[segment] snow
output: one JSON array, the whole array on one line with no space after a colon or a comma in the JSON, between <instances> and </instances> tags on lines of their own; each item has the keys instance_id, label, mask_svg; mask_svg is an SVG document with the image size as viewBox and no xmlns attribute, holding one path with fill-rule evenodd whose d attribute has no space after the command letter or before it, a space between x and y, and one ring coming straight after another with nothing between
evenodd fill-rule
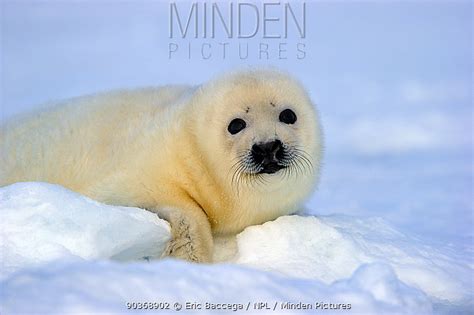
<instances>
[{"instance_id":1,"label":"snow","mask_svg":"<svg viewBox=\"0 0 474 315\"><path fill-rule=\"evenodd\" d=\"M154 214L137 208L115 207L101 204L57 185L42 183L29 184L25 183L18 183L0 189L0 245L2 249L2 275L15 271L20 267L31 266L61 258L74 257L85 259L106 259L127 260L145 257L155 258L160 257L166 243L170 239L169 224L165 221L160 219Z\"/></svg>"},{"instance_id":2,"label":"snow","mask_svg":"<svg viewBox=\"0 0 474 315\"><path fill-rule=\"evenodd\" d=\"M278 271L288 276L314 279L318 279L326 283L331 283L339 279L348 277L361 265L367 263L382 262L391 266L402 281L423 291L435 299L445 299L457 303L467 302L473 298L472 259L467 255L462 259L447 248L442 248L426 245L423 241L403 234L395 230L381 218L361 218L337 215L339 216L315 217L285 216L259 226L249 227L238 236L238 253L237 263L273 271Z\"/></svg>"},{"instance_id":3,"label":"snow","mask_svg":"<svg viewBox=\"0 0 474 315\"><path fill-rule=\"evenodd\" d=\"M313 308L319 303L350 303L352 312L368 314L421 314L463 312L472 307L472 256L443 246L434 247L422 240L401 233L379 218L359 218L339 215L318 217L299 215L281 217L265 224L248 228L235 237L222 237L216 240L216 259L219 263L212 265L201 265L167 259L158 260L170 236L169 225L154 214L142 209L110 206L99 203L59 186L45 183L18 183L0 189L0 218L2 258L0 302L2 313L11 314L23 313L50 314L117 312L128 312L125 302L168 302L172 308L174 303L241 303L243 308L255 308L254 303L265 302L281 311L284 302L310 303Z\"/></svg>"},{"instance_id":4,"label":"snow","mask_svg":"<svg viewBox=\"0 0 474 315\"><path fill-rule=\"evenodd\" d=\"M244 311L250 302L250 313L255 312L253 304L259 302L267 302L272 310L276 302L279 314L284 302L323 303L338 303L351 304L351 308L358 313L369 314L426 314L431 312L431 304L423 293L400 282L389 267L382 265L364 265L349 279L343 279L331 285L326 285L316 280L293 279L232 265L205 266L169 260L159 262L120 264L113 262L95 262L60 264L51 264L40 270L30 270L17 274L2 283L3 291L0 295L5 313L15 313L56 314L100 312L114 313L127 312L126 302L165 302L170 304L171 312L175 303L242 303ZM303 312L294 310L294 314ZM306 313L314 313L313 309Z\"/></svg>"}]
</instances>

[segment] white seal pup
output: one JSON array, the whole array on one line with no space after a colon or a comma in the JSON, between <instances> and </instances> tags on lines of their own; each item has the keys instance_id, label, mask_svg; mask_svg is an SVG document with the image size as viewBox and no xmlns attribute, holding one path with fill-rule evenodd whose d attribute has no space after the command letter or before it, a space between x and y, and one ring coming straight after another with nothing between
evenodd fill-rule
<instances>
[{"instance_id":1,"label":"white seal pup","mask_svg":"<svg viewBox=\"0 0 474 315\"><path fill-rule=\"evenodd\" d=\"M154 212L171 223L173 240L168 244L166 255L198 262L211 262L213 246L212 235L236 233L250 225L258 224L297 211L317 182L321 157L321 131L316 109L302 86L288 75L274 70L252 70L227 74L198 87L174 86L117 91L72 99L47 110L2 125L0 140L1 161L0 186L20 181L42 181L59 184L99 201L113 205L141 207Z\"/></svg>"}]
</instances>

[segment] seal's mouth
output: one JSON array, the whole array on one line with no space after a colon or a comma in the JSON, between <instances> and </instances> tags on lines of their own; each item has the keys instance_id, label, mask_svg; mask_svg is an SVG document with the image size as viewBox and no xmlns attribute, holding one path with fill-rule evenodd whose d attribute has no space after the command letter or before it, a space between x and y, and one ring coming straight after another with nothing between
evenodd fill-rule
<instances>
[{"instance_id":1,"label":"seal's mouth","mask_svg":"<svg viewBox=\"0 0 474 315\"><path fill-rule=\"evenodd\" d=\"M280 170L285 168L285 166L279 164L274 162L272 162L267 164L261 165L264 167L256 174L273 174L279 171Z\"/></svg>"},{"instance_id":2,"label":"seal's mouth","mask_svg":"<svg viewBox=\"0 0 474 315\"><path fill-rule=\"evenodd\" d=\"M267 180L273 180L289 178L292 176L305 176L313 173L313 167L311 157L301 148L294 144L290 146L281 142L277 138L276 140L264 143L259 143L253 144L250 150L246 151L238 157L235 163L231 168L232 174L232 185L238 188L243 184L252 187L255 185L268 183ZM272 174L281 174L281 176L272 176Z\"/></svg>"}]
</instances>

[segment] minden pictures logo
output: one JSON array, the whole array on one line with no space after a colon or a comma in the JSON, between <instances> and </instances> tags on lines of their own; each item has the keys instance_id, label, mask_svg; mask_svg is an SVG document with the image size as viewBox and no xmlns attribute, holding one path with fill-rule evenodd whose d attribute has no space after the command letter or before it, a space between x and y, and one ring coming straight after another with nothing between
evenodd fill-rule
<instances>
[{"instance_id":1,"label":"minden pictures logo","mask_svg":"<svg viewBox=\"0 0 474 315\"><path fill-rule=\"evenodd\" d=\"M300 60L307 58L306 31L306 3L297 1L289 3L271 2L254 3L250 2L170 2L168 15L169 27L168 59L231 59L244 60L249 59L272 60L283 60L287 59Z\"/></svg>"}]
</instances>

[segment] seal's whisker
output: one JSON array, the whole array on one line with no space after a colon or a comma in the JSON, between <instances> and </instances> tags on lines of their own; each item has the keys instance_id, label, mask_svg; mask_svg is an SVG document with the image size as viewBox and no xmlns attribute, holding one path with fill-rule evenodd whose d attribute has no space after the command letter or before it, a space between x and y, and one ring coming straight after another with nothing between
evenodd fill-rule
<instances>
[{"instance_id":1,"label":"seal's whisker","mask_svg":"<svg viewBox=\"0 0 474 315\"><path fill-rule=\"evenodd\" d=\"M231 184L234 188L238 196L242 193L242 189L246 187L251 189L270 184L270 178L261 172L265 168L264 161L256 162L251 150L240 151L232 161L232 165L229 172L231 175ZM280 175L283 180L287 180L293 177L303 176L313 174L314 166L310 155L305 151L303 147L294 142L282 143L282 151L278 163L281 166Z\"/></svg>"}]
</instances>

